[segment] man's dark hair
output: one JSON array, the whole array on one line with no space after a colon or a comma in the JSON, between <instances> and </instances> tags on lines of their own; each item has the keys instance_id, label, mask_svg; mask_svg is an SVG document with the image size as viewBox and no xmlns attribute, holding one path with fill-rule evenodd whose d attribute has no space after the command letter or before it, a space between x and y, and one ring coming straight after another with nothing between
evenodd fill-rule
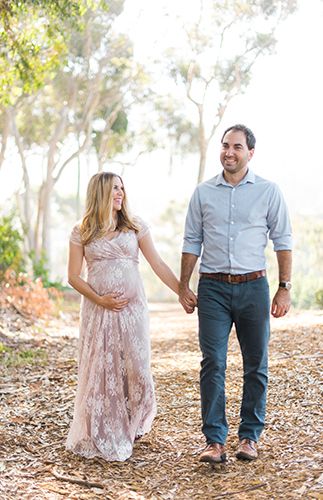
<instances>
[{"instance_id":1,"label":"man's dark hair","mask_svg":"<svg viewBox=\"0 0 323 500\"><path fill-rule=\"evenodd\" d=\"M222 144L225 135L231 130L235 131L239 131L243 132L245 136L248 149L250 150L254 148L256 143L256 139L253 133L249 128L242 124L236 124L226 129L222 137L221 142Z\"/></svg>"}]
</instances>

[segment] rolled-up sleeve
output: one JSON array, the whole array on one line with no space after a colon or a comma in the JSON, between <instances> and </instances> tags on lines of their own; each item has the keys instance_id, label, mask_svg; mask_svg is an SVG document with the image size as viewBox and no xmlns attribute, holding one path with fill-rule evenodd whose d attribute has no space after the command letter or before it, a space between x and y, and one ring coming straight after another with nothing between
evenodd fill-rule
<instances>
[{"instance_id":1,"label":"rolled-up sleeve","mask_svg":"<svg viewBox=\"0 0 323 500\"><path fill-rule=\"evenodd\" d=\"M190 202L186 218L185 226L183 247L182 252L200 256L201 252L203 237L203 233L202 214L200 198L198 188L194 192Z\"/></svg>"},{"instance_id":2,"label":"rolled-up sleeve","mask_svg":"<svg viewBox=\"0 0 323 500\"><path fill-rule=\"evenodd\" d=\"M267 220L269 232L269 238L273 241L274 251L287 250L292 250L292 230L288 212L286 204L282 194L277 185L274 184L268 212Z\"/></svg>"}]
</instances>

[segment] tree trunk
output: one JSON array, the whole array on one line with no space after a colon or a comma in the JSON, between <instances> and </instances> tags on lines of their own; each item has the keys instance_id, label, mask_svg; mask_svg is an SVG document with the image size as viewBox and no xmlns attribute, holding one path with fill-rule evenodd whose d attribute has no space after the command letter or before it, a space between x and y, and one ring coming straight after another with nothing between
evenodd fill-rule
<instances>
[{"instance_id":1,"label":"tree trunk","mask_svg":"<svg viewBox=\"0 0 323 500\"><path fill-rule=\"evenodd\" d=\"M22 223L26 230L24 243L25 249L25 253L29 253L32 248L33 240L31 217L31 206L30 181L28 173L27 165L22 142L18 129L16 125L15 116L14 110L12 108L9 112L13 132L19 155L21 160L21 164L23 172L23 182L25 191L23 195L23 204L22 208L21 217Z\"/></svg>"},{"instance_id":2,"label":"tree trunk","mask_svg":"<svg viewBox=\"0 0 323 500\"><path fill-rule=\"evenodd\" d=\"M203 104L198 104L199 120L199 135L198 139L199 147L199 167L197 183L203 182L205 172L206 160L207 156L208 142L205 135L204 116L204 109Z\"/></svg>"},{"instance_id":3,"label":"tree trunk","mask_svg":"<svg viewBox=\"0 0 323 500\"><path fill-rule=\"evenodd\" d=\"M80 154L77 159L77 182L76 201L76 220L79 220L81 216L80 209L80 185L81 173Z\"/></svg>"},{"instance_id":4,"label":"tree trunk","mask_svg":"<svg viewBox=\"0 0 323 500\"><path fill-rule=\"evenodd\" d=\"M8 139L10 132L11 125L10 121L10 115L8 110L4 110L4 125L2 130L1 139L0 160L0 169L5 159L5 153Z\"/></svg>"},{"instance_id":5,"label":"tree trunk","mask_svg":"<svg viewBox=\"0 0 323 500\"><path fill-rule=\"evenodd\" d=\"M54 186L54 182L53 173L55 166L55 155L57 150L57 146L60 136L58 135L54 137L49 149L47 163L47 173L46 178L43 184L42 209L41 219L42 223L42 243L41 247L44 252L46 257L48 260L49 268L50 266L50 258L51 254L50 237L51 209L51 198ZM64 123L61 123L57 129L64 130Z\"/></svg>"},{"instance_id":6,"label":"tree trunk","mask_svg":"<svg viewBox=\"0 0 323 500\"><path fill-rule=\"evenodd\" d=\"M205 144L203 144L202 148L200 145L200 149L199 156L200 156L199 161L199 169L197 182L198 184L202 182L204 179L205 170L207 155L207 145Z\"/></svg>"},{"instance_id":7,"label":"tree trunk","mask_svg":"<svg viewBox=\"0 0 323 500\"><path fill-rule=\"evenodd\" d=\"M53 180L50 174L46 180L44 187L43 198L43 203L42 226L42 250L44 251L50 267L51 253L50 229L51 217L51 197L53 189Z\"/></svg>"},{"instance_id":8,"label":"tree trunk","mask_svg":"<svg viewBox=\"0 0 323 500\"><path fill-rule=\"evenodd\" d=\"M44 184L42 184L39 190L38 195L37 215L34 230L34 240L33 249L35 253L35 257L37 261L40 257L41 245L40 239L41 221L43 210L43 198Z\"/></svg>"}]
</instances>

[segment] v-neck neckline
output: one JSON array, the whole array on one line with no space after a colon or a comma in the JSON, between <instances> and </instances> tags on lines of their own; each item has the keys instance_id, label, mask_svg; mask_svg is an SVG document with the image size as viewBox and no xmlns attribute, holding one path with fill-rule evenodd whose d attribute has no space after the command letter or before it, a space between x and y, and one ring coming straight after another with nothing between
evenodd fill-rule
<instances>
[{"instance_id":1,"label":"v-neck neckline","mask_svg":"<svg viewBox=\"0 0 323 500\"><path fill-rule=\"evenodd\" d=\"M113 238L109 238L107 234L105 237L105 239L110 242L114 241L116 239L120 236L121 232L122 231L116 231L117 235L116 233L115 236Z\"/></svg>"}]
</instances>

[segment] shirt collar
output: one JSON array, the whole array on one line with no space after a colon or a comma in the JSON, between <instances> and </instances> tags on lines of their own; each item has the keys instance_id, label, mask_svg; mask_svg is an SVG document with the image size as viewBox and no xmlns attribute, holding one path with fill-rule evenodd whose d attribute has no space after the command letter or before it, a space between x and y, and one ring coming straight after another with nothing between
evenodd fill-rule
<instances>
[{"instance_id":1,"label":"shirt collar","mask_svg":"<svg viewBox=\"0 0 323 500\"><path fill-rule=\"evenodd\" d=\"M250 183L255 183L255 175L253 171L249 169L248 170L248 171L244 178L243 178L237 186L245 184L249 182ZM215 184L218 185L222 184L223 185L230 186L232 187L225 179L223 175L223 170L220 174L216 176Z\"/></svg>"}]
</instances>

